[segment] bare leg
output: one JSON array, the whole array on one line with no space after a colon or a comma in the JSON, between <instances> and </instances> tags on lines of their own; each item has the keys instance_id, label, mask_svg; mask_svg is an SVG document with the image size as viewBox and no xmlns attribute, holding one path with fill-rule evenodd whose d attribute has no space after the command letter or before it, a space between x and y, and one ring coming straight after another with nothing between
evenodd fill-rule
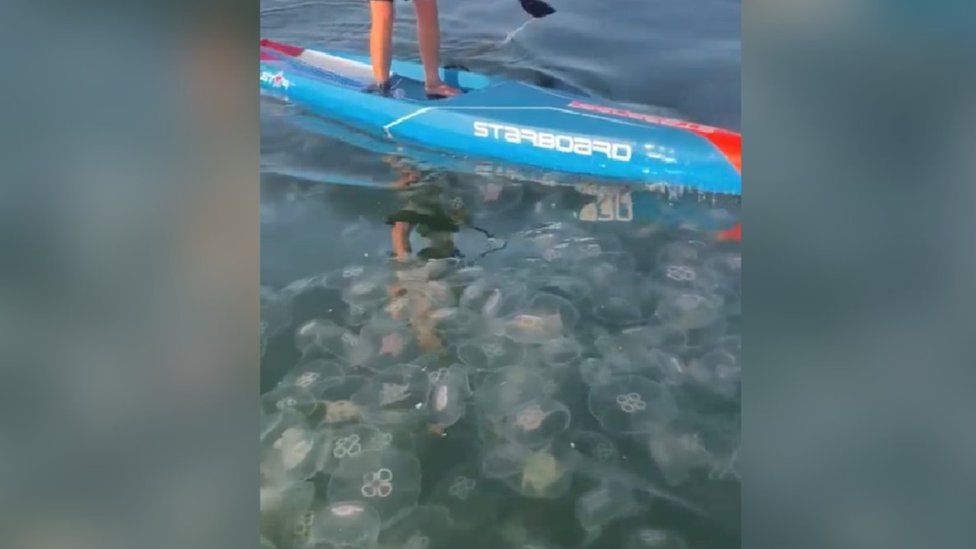
<instances>
[{"instance_id":1,"label":"bare leg","mask_svg":"<svg viewBox=\"0 0 976 549\"><path fill-rule=\"evenodd\" d=\"M393 1L372 0L369 2L371 15L370 44L370 54L374 78L377 84L381 84L389 80L392 51L392 38L395 15L395 8Z\"/></svg>"},{"instance_id":2,"label":"bare leg","mask_svg":"<svg viewBox=\"0 0 976 549\"><path fill-rule=\"evenodd\" d=\"M426 88L428 92L447 96L459 94L460 91L443 83L439 75L439 57L440 39L438 10L436 0L414 0L414 5L417 17L417 29L420 53L425 72Z\"/></svg>"}]
</instances>

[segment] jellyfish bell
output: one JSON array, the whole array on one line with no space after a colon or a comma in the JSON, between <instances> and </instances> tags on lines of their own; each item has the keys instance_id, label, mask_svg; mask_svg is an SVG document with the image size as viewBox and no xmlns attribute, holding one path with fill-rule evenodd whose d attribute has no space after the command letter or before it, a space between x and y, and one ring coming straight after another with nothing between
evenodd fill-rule
<instances>
[{"instance_id":1,"label":"jellyfish bell","mask_svg":"<svg viewBox=\"0 0 976 549\"><path fill-rule=\"evenodd\" d=\"M456 364L446 368L442 368L429 372L430 386L427 408L429 414L428 422L441 428L445 428L455 424L463 415L467 398L470 394L470 390L467 371L463 366Z\"/></svg>"},{"instance_id":2,"label":"jellyfish bell","mask_svg":"<svg viewBox=\"0 0 976 549\"><path fill-rule=\"evenodd\" d=\"M479 338L462 342L457 349L458 358L465 364L476 371L490 371L509 366L515 366L521 364L525 357L525 346L501 336L490 335Z\"/></svg>"},{"instance_id":3,"label":"jellyfish bell","mask_svg":"<svg viewBox=\"0 0 976 549\"><path fill-rule=\"evenodd\" d=\"M474 402L480 414L485 418L489 420L502 418L512 410L533 400L547 395L547 380L531 369L521 366L513 366L500 369L488 375L475 391L474 396Z\"/></svg>"},{"instance_id":4,"label":"jellyfish bell","mask_svg":"<svg viewBox=\"0 0 976 549\"><path fill-rule=\"evenodd\" d=\"M403 423L419 420L423 416L429 388L429 377L420 366L406 364L399 364L386 369L375 376L353 395L351 400L362 409L364 418L371 423L381 425Z\"/></svg>"},{"instance_id":5,"label":"jellyfish bell","mask_svg":"<svg viewBox=\"0 0 976 549\"><path fill-rule=\"evenodd\" d=\"M436 484L431 497L431 501L450 509L455 527L460 530L471 530L483 525L492 524L495 518L499 514L501 497L498 490L487 480L481 476L478 463L463 463L446 472Z\"/></svg>"},{"instance_id":6,"label":"jellyfish bell","mask_svg":"<svg viewBox=\"0 0 976 549\"><path fill-rule=\"evenodd\" d=\"M310 510L313 503L315 490L312 482L298 482L285 484L262 484L259 491L260 519L260 534L276 547L292 547L302 545L307 539Z\"/></svg>"},{"instance_id":7,"label":"jellyfish bell","mask_svg":"<svg viewBox=\"0 0 976 549\"><path fill-rule=\"evenodd\" d=\"M346 329L329 320L321 319L314 319L302 324L295 332L295 347L305 356L319 356L343 358L346 353L345 349L350 339L356 336Z\"/></svg>"},{"instance_id":8,"label":"jellyfish bell","mask_svg":"<svg viewBox=\"0 0 976 549\"><path fill-rule=\"evenodd\" d=\"M570 332L575 326L579 318L579 312L570 302L553 294L545 293L538 293L529 300L524 309L508 317L505 321L503 327L503 334L517 342L535 344L542 343Z\"/></svg>"},{"instance_id":9,"label":"jellyfish bell","mask_svg":"<svg viewBox=\"0 0 976 549\"><path fill-rule=\"evenodd\" d=\"M620 458L620 454L615 444L606 436L596 431L578 430L571 433L568 439L571 447L587 459L604 464L611 465L617 462Z\"/></svg>"},{"instance_id":10,"label":"jellyfish bell","mask_svg":"<svg viewBox=\"0 0 976 549\"><path fill-rule=\"evenodd\" d=\"M335 360L315 358L317 359L301 360L289 373L285 375L279 383L280 386L296 386L307 390L315 394L324 380L344 376L346 370L341 363Z\"/></svg>"},{"instance_id":11,"label":"jellyfish bell","mask_svg":"<svg viewBox=\"0 0 976 549\"><path fill-rule=\"evenodd\" d=\"M262 395L261 400L262 408L267 412L271 413L288 409L297 412L302 415L309 416L313 414L317 408L318 401L310 390L296 385L278 385L278 386Z\"/></svg>"},{"instance_id":12,"label":"jellyfish bell","mask_svg":"<svg viewBox=\"0 0 976 549\"><path fill-rule=\"evenodd\" d=\"M407 510L397 515L383 530L379 538L379 546L384 549L430 549L447 548L452 535L453 522L451 513L446 507L430 505L421 505Z\"/></svg>"},{"instance_id":13,"label":"jellyfish bell","mask_svg":"<svg viewBox=\"0 0 976 549\"><path fill-rule=\"evenodd\" d=\"M599 532L604 527L610 523L619 519L634 515L639 511L640 507L633 493L633 488L622 483L611 481L606 481L583 494L576 500L575 515L581 527L589 533Z\"/></svg>"},{"instance_id":14,"label":"jellyfish bell","mask_svg":"<svg viewBox=\"0 0 976 549\"><path fill-rule=\"evenodd\" d=\"M486 476L500 480L525 497L547 499L559 498L569 491L572 477L572 468L569 456L561 447L555 446L535 450L513 443L504 443L488 450L482 461L482 471Z\"/></svg>"},{"instance_id":15,"label":"jellyfish bell","mask_svg":"<svg viewBox=\"0 0 976 549\"><path fill-rule=\"evenodd\" d=\"M663 529L644 527L639 527L630 533L626 538L625 544L623 549L688 549L687 543L681 535L675 532Z\"/></svg>"},{"instance_id":16,"label":"jellyfish bell","mask_svg":"<svg viewBox=\"0 0 976 549\"><path fill-rule=\"evenodd\" d=\"M598 421L605 432L616 435L649 432L659 426L668 424L677 414L677 406L671 393L666 386L643 377L628 375L613 378L609 383L591 386L588 397L588 407L590 412Z\"/></svg>"},{"instance_id":17,"label":"jellyfish bell","mask_svg":"<svg viewBox=\"0 0 976 549\"><path fill-rule=\"evenodd\" d=\"M513 409L503 420L503 435L507 440L530 449L542 448L548 445L567 429L570 424L571 416L569 408L559 401L548 399L536 399Z\"/></svg>"},{"instance_id":18,"label":"jellyfish bell","mask_svg":"<svg viewBox=\"0 0 976 549\"><path fill-rule=\"evenodd\" d=\"M722 306L722 300L718 295L689 292L675 292L667 294L659 303L654 314L662 323L671 324L681 329L690 330L702 328L718 320Z\"/></svg>"},{"instance_id":19,"label":"jellyfish bell","mask_svg":"<svg viewBox=\"0 0 976 549\"><path fill-rule=\"evenodd\" d=\"M283 483L303 481L309 478L315 473L316 457L319 445L319 438L316 433L309 429L303 421L283 428L278 435L267 438L262 446L262 453L260 465L261 477L271 483Z\"/></svg>"},{"instance_id":20,"label":"jellyfish bell","mask_svg":"<svg viewBox=\"0 0 976 549\"><path fill-rule=\"evenodd\" d=\"M381 526L381 518L378 512L369 504L361 501L349 500L351 501L336 501L318 511L313 518L308 540L308 547L357 548L362 548L366 549L374 547L378 539Z\"/></svg>"},{"instance_id":21,"label":"jellyfish bell","mask_svg":"<svg viewBox=\"0 0 976 549\"><path fill-rule=\"evenodd\" d=\"M578 359L582 352L582 346L575 339L567 337L560 337L544 342L540 348L542 361L549 366L564 366L572 363Z\"/></svg>"},{"instance_id":22,"label":"jellyfish bell","mask_svg":"<svg viewBox=\"0 0 976 549\"><path fill-rule=\"evenodd\" d=\"M333 502L356 500L367 503L376 509L385 525L398 514L416 506L421 486L421 475L420 464L414 455L393 449L387 449L378 451L364 451L360 455L343 461L330 478L327 491L328 501Z\"/></svg>"},{"instance_id":23,"label":"jellyfish bell","mask_svg":"<svg viewBox=\"0 0 976 549\"><path fill-rule=\"evenodd\" d=\"M721 349L716 349L707 352L689 362L687 368L689 377L695 381L698 386L715 395L728 400L734 399L739 395L741 383L741 367L736 355Z\"/></svg>"}]
</instances>

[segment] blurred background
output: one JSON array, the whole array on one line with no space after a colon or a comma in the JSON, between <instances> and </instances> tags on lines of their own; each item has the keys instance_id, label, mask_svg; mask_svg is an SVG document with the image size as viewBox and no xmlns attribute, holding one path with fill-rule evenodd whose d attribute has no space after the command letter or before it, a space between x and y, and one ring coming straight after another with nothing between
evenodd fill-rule
<instances>
[{"instance_id":1,"label":"blurred background","mask_svg":"<svg viewBox=\"0 0 976 549\"><path fill-rule=\"evenodd\" d=\"M0 545L7 547L241 547L257 542L257 499L258 225L258 110L254 40L259 34L257 2L34 5L6 3L2 20L8 76L1 108L4 170L0 198L0 342ZM967 547L974 499L973 370L974 250L972 2L749 2L743 11L742 122L746 145L744 340L744 547ZM675 108L717 124L723 115L674 99Z\"/></svg>"}]
</instances>

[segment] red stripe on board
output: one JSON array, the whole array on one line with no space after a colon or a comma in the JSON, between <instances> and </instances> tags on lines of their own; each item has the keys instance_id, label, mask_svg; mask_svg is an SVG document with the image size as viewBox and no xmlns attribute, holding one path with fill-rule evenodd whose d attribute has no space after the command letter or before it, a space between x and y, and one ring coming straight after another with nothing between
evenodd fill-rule
<instances>
[{"instance_id":1,"label":"red stripe on board","mask_svg":"<svg viewBox=\"0 0 976 549\"><path fill-rule=\"evenodd\" d=\"M262 51L261 53L260 51L260 60L265 61L274 61L278 59L278 58L268 53Z\"/></svg>"},{"instance_id":2,"label":"red stripe on board","mask_svg":"<svg viewBox=\"0 0 976 549\"><path fill-rule=\"evenodd\" d=\"M296 57L300 55L305 49L298 47L276 42L266 39L261 39L260 43L261 47L265 47L279 52L289 56Z\"/></svg>"},{"instance_id":3,"label":"red stripe on board","mask_svg":"<svg viewBox=\"0 0 976 549\"><path fill-rule=\"evenodd\" d=\"M574 100L569 103L568 107L640 121L651 124L668 126L687 130L708 140L720 151L741 174L741 134L722 129L681 120L657 116L608 106L592 104Z\"/></svg>"},{"instance_id":4,"label":"red stripe on board","mask_svg":"<svg viewBox=\"0 0 976 549\"><path fill-rule=\"evenodd\" d=\"M719 240L726 241L741 241L742 235L742 228L741 223L737 223L734 227L717 233L716 236Z\"/></svg>"}]
</instances>

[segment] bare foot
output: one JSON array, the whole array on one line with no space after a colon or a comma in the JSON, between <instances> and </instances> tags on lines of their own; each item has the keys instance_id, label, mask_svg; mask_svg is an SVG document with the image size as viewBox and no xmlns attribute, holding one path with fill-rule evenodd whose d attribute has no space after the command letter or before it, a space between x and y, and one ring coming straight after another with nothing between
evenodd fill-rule
<instances>
[{"instance_id":1,"label":"bare foot","mask_svg":"<svg viewBox=\"0 0 976 549\"><path fill-rule=\"evenodd\" d=\"M440 98L452 97L461 94L461 90L448 85L442 82L438 82L430 85L425 85L425 92L429 97Z\"/></svg>"}]
</instances>

